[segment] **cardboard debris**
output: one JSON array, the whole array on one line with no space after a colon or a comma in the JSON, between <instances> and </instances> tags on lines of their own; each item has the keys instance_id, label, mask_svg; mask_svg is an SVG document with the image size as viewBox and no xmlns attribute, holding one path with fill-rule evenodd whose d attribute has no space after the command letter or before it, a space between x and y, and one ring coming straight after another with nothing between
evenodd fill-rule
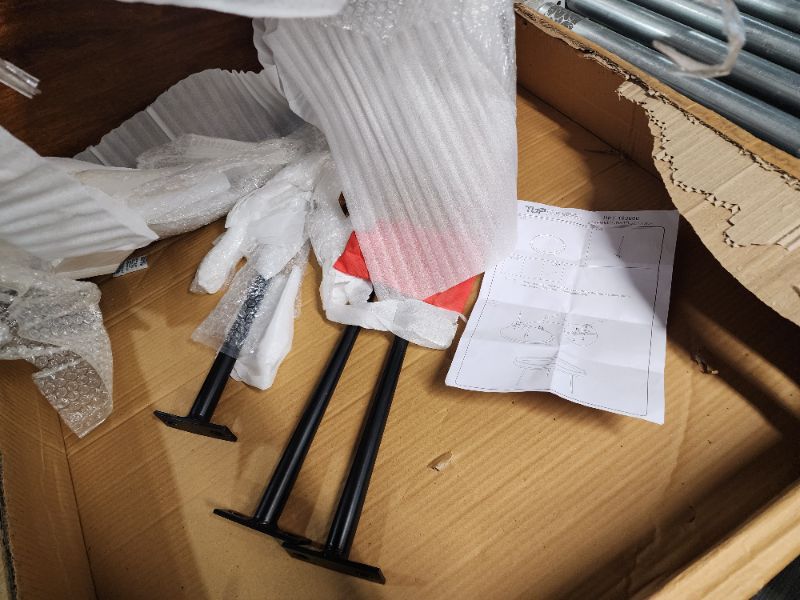
<instances>
[{"instance_id":1,"label":"cardboard debris","mask_svg":"<svg viewBox=\"0 0 800 600\"><path fill-rule=\"evenodd\" d=\"M450 464L454 454L450 451L448 451L439 456L434 459L428 464L428 468L429 468L435 471L440 472L447 468Z\"/></svg>"}]
</instances>

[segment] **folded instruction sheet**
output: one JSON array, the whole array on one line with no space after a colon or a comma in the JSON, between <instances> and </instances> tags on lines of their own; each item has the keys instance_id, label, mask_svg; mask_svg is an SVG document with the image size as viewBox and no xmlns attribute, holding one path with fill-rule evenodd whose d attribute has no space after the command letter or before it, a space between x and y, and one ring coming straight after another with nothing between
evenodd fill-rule
<instances>
[{"instance_id":1,"label":"folded instruction sheet","mask_svg":"<svg viewBox=\"0 0 800 600\"><path fill-rule=\"evenodd\" d=\"M664 369L666 346L666 323L679 214L674 211L597 212L560 208L532 202L518 201L518 242L512 255L485 274L479 296L460 342L446 379L447 385L471 390L493 392L548 391L573 402L658 423L664 420Z\"/></svg>"}]
</instances>

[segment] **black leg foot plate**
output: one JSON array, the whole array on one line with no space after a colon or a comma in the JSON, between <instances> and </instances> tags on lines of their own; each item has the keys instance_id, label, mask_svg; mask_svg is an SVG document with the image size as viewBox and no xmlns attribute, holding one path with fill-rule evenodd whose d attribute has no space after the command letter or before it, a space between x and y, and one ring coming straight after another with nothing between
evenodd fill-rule
<instances>
[{"instance_id":1,"label":"black leg foot plate","mask_svg":"<svg viewBox=\"0 0 800 600\"><path fill-rule=\"evenodd\" d=\"M309 546L297 545L284 543L283 548L294 558L349 575L385 585L385 578L380 568L348 560L329 552Z\"/></svg>"},{"instance_id":2,"label":"black leg foot plate","mask_svg":"<svg viewBox=\"0 0 800 600\"><path fill-rule=\"evenodd\" d=\"M266 524L253 518L252 516L242 514L236 511L220 509L214 509L214 514L244 526L268 535L280 541L298 545L307 544L311 541L307 538L284 531L277 526L272 524Z\"/></svg>"},{"instance_id":3,"label":"black leg foot plate","mask_svg":"<svg viewBox=\"0 0 800 600\"><path fill-rule=\"evenodd\" d=\"M208 423L194 418L174 415L160 411L154 411L154 415L168 426L177 429L200 435L222 440L233 442L237 441L236 435L226 426L212 423Z\"/></svg>"}]
</instances>

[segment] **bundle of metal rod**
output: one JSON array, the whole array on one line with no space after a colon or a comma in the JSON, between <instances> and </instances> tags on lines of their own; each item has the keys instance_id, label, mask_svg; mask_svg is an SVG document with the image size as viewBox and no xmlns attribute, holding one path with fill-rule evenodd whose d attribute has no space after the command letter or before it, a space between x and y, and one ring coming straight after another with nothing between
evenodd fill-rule
<instances>
[{"instance_id":1,"label":"bundle of metal rod","mask_svg":"<svg viewBox=\"0 0 800 600\"><path fill-rule=\"evenodd\" d=\"M566 7L610 27L649 46L654 40L663 42L695 59L709 63L721 62L726 54L726 44L711 36L694 30L680 23L643 8L627 0L567 0ZM793 114L800 115L800 74L772 63L767 60L743 51L739 56L729 75L721 80L734 87L743 90Z\"/></svg>"},{"instance_id":2,"label":"bundle of metal rod","mask_svg":"<svg viewBox=\"0 0 800 600\"><path fill-rule=\"evenodd\" d=\"M673 62L664 55L574 12L549 2L528 2L528 4L540 13L569 28L579 35L603 47L654 76L683 94L710 108L770 143L796 156L800 156L800 119L719 81L695 78L680 73Z\"/></svg>"},{"instance_id":3,"label":"bundle of metal rod","mask_svg":"<svg viewBox=\"0 0 800 600\"><path fill-rule=\"evenodd\" d=\"M739 10L752 16L769 22L789 30L800 33L800 2L797 0L734 0Z\"/></svg>"},{"instance_id":4,"label":"bundle of metal rod","mask_svg":"<svg viewBox=\"0 0 800 600\"><path fill-rule=\"evenodd\" d=\"M785 29L746 14L741 14L746 36L745 49L784 67L800 72L800 36ZM636 4L719 38L723 39L725 35L721 17L718 11L699 0L633 0Z\"/></svg>"},{"instance_id":5,"label":"bundle of metal rod","mask_svg":"<svg viewBox=\"0 0 800 600\"><path fill-rule=\"evenodd\" d=\"M233 442L237 441L237 437L227 426L210 422L212 418L240 352L248 336L259 307L270 284L270 281L257 274L250 283L247 296L226 336L224 343L211 367L190 411L185 417L160 411L154 411L155 416L170 427L197 434Z\"/></svg>"}]
</instances>

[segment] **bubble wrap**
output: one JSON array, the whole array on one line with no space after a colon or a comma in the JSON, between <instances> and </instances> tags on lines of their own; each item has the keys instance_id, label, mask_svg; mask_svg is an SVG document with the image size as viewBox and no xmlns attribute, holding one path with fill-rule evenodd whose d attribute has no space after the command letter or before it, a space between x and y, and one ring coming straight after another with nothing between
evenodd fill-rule
<instances>
[{"instance_id":1,"label":"bubble wrap","mask_svg":"<svg viewBox=\"0 0 800 600\"><path fill-rule=\"evenodd\" d=\"M191 134L242 141L256 142L286 135L303 123L291 110L284 97L267 77L260 73L228 71L213 69L191 75L162 93L152 104L104 136L97 145L89 147L74 158L81 160L110 166L135 167L138 156L154 147L163 145L185 134Z\"/></svg>"},{"instance_id":2,"label":"bubble wrap","mask_svg":"<svg viewBox=\"0 0 800 600\"><path fill-rule=\"evenodd\" d=\"M144 0L148 3L161 5L166 4L179 6L196 7L252 17L315 17L332 15L340 10L347 0ZM124 2L139 2L143 0L120 0Z\"/></svg>"},{"instance_id":3,"label":"bubble wrap","mask_svg":"<svg viewBox=\"0 0 800 600\"><path fill-rule=\"evenodd\" d=\"M515 238L516 166L514 24L511 0L351 0L340 15L326 19L292 19L256 24L255 32L264 31L259 53L267 68L274 61L281 87L294 111L324 131L338 167L351 219L380 298L403 296L422 299L452 286L494 265L513 249Z\"/></svg>"},{"instance_id":4,"label":"bubble wrap","mask_svg":"<svg viewBox=\"0 0 800 600\"><path fill-rule=\"evenodd\" d=\"M41 392L56 409L70 429L81 438L105 420L112 410L112 358L110 345L99 308L100 290L90 282L80 282L47 270L46 264L7 244L0 243L0 359L7 360L23 359L35 365L38 370L32 377Z\"/></svg>"}]
</instances>

